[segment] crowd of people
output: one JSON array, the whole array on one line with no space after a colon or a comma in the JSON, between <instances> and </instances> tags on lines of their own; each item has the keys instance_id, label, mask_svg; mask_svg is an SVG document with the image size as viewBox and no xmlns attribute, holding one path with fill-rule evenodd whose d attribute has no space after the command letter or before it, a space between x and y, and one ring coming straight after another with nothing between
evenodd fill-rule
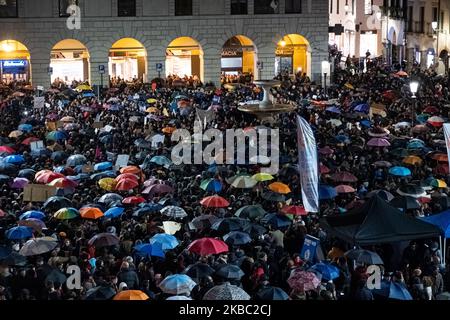
<instances>
[{"instance_id":1,"label":"crowd of people","mask_svg":"<svg viewBox=\"0 0 450 320\"><path fill-rule=\"evenodd\" d=\"M202 85L198 79L180 79L172 77L154 85L115 79L101 97L96 96L87 83L57 84L39 94L29 85L12 83L0 86L0 137L2 158L0 167L0 300L66 300L95 299L131 296L154 300L175 299L234 299L353 300L370 300L390 297L371 290L367 285L367 265L350 258L346 253L355 247L326 232L319 223L321 217L344 214L361 205L375 193L382 192L389 202L401 186L411 182L428 191L426 196L414 198L418 206L403 208L404 213L413 217L429 216L446 210L450 205L447 201L448 164L441 125L448 117L450 102L447 78L427 71L414 70L408 75L374 64L367 72L354 74L343 70L336 70L334 83L325 90L302 73L293 79L282 78L281 86L272 89L274 99L296 105L295 112L280 115L272 124L238 111L239 103L262 99L262 91L254 85L212 87ZM280 170L278 174L264 177L259 171L265 164L249 165L175 165L170 162L172 149L176 142L171 141L172 131L182 128L192 131L198 110L213 110L214 116L204 123L205 128L232 129L265 126L280 128ZM450 288L450 273L444 266L443 255L435 239L405 242L399 258L388 245L364 247L382 258L383 280L404 287L417 301L434 299ZM345 183L349 188L321 200L319 213L306 212L302 206L301 187L297 166L297 114L306 119L314 129L320 160L320 183L334 188ZM54 186L56 193L45 202L31 201L24 190L33 183ZM319 239L322 255L306 258L301 252L307 234ZM69 266L81 268L81 289L67 286ZM408 85L411 78L421 80L416 102L412 100ZM411 170L411 175L397 176L390 173L390 166L403 166ZM343 183L333 178L334 173L350 172L356 180ZM375 133L390 144L375 146L368 143ZM128 162L121 168L115 167L116 155L129 155ZM44 107L34 107L33 98L40 95L45 97ZM421 140L418 148L406 147L412 138ZM44 149L31 149L32 142L44 141ZM404 161L412 156L416 161Z\"/></svg>"}]
</instances>

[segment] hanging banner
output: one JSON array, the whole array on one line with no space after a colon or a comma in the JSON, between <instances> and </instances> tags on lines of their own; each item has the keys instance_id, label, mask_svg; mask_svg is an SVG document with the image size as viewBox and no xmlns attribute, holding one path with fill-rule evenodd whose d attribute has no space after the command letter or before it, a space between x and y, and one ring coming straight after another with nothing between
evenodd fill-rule
<instances>
[{"instance_id":1,"label":"hanging banner","mask_svg":"<svg viewBox=\"0 0 450 320\"><path fill-rule=\"evenodd\" d=\"M319 212L319 196L318 187L319 183L318 160L316 140L311 127L305 119L297 115L298 129L297 128L298 149L299 172L301 184L303 206L307 212Z\"/></svg>"},{"instance_id":2,"label":"hanging banner","mask_svg":"<svg viewBox=\"0 0 450 320\"><path fill-rule=\"evenodd\" d=\"M315 262L318 251L319 243L320 245L320 240L310 235L306 235L302 249L300 255L301 259L305 260L306 261Z\"/></svg>"},{"instance_id":3,"label":"hanging banner","mask_svg":"<svg viewBox=\"0 0 450 320\"><path fill-rule=\"evenodd\" d=\"M447 153L450 160L450 125L449 123L445 123L443 126L445 138L446 145L447 149ZM450 161L449 164L450 166Z\"/></svg>"}]
</instances>

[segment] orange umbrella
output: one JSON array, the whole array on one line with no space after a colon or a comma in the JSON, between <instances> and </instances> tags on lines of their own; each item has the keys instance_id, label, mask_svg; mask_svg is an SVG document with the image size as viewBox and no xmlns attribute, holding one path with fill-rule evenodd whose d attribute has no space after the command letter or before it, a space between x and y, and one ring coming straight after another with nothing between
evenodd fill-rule
<instances>
[{"instance_id":1,"label":"orange umbrella","mask_svg":"<svg viewBox=\"0 0 450 320\"><path fill-rule=\"evenodd\" d=\"M175 127L166 127L162 129L162 132L168 134L172 134L176 129Z\"/></svg>"},{"instance_id":2,"label":"orange umbrella","mask_svg":"<svg viewBox=\"0 0 450 320\"><path fill-rule=\"evenodd\" d=\"M124 179L129 179L138 181L139 177L137 175L129 173L124 173L122 174L121 174L115 178L115 181L118 182Z\"/></svg>"},{"instance_id":3,"label":"orange umbrella","mask_svg":"<svg viewBox=\"0 0 450 320\"><path fill-rule=\"evenodd\" d=\"M79 211L81 217L87 219L93 219L95 220L105 215L103 213L99 208L93 207L84 207L86 208L81 208Z\"/></svg>"},{"instance_id":4,"label":"orange umbrella","mask_svg":"<svg viewBox=\"0 0 450 320\"><path fill-rule=\"evenodd\" d=\"M131 301L135 300L142 301L148 300L149 298L145 293L139 290L126 290L120 292L114 296L113 300L127 301Z\"/></svg>"},{"instance_id":5,"label":"orange umbrella","mask_svg":"<svg viewBox=\"0 0 450 320\"><path fill-rule=\"evenodd\" d=\"M125 178L119 181L116 186L116 190L121 191L127 191L135 188L139 186L139 182L137 181L138 180Z\"/></svg>"},{"instance_id":6,"label":"orange umbrella","mask_svg":"<svg viewBox=\"0 0 450 320\"><path fill-rule=\"evenodd\" d=\"M448 162L448 155L440 153L439 153L432 155L432 157L431 158L439 162Z\"/></svg>"},{"instance_id":7,"label":"orange umbrella","mask_svg":"<svg viewBox=\"0 0 450 320\"><path fill-rule=\"evenodd\" d=\"M279 182L275 182L271 184L268 187L271 191L282 194L287 194L291 192L291 189L286 184Z\"/></svg>"},{"instance_id":8,"label":"orange umbrella","mask_svg":"<svg viewBox=\"0 0 450 320\"><path fill-rule=\"evenodd\" d=\"M121 167L120 172L121 174L128 173L135 174L139 174L141 173L141 169L139 167L133 166L127 166L122 168Z\"/></svg>"}]
</instances>

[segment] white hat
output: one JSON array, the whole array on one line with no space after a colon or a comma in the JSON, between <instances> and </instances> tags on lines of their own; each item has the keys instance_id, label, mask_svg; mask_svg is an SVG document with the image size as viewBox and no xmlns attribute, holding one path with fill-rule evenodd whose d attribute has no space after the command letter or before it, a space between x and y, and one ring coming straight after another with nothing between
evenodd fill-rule
<instances>
[{"instance_id":1,"label":"white hat","mask_svg":"<svg viewBox=\"0 0 450 320\"><path fill-rule=\"evenodd\" d=\"M119 285L119 291L123 291L124 289L128 289L127 284L125 282L121 282Z\"/></svg>"}]
</instances>

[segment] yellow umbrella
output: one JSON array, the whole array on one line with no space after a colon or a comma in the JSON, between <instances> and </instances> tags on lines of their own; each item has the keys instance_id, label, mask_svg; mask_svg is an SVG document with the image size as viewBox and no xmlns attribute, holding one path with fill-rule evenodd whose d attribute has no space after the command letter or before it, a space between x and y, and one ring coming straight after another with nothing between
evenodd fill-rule
<instances>
[{"instance_id":1,"label":"yellow umbrella","mask_svg":"<svg viewBox=\"0 0 450 320\"><path fill-rule=\"evenodd\" d=\"M411 155L412 156L408 156L403 159L403 163L409 165L421 165L423 161L422 160L421 158L417 156Z\"/></svg>"},{"instance_id":2,"label":"yellow umbrella","mask_svg":"<svg viewBox=\"0 0 450 320\"><path fill-rule=\"evenodd\" d=\"M349 89L353 90L354 88L354 86L352 84L348 83L347 82L344 86Z\"/></svg>"},{"instance_id":3,"label":"yellow umbrella","mask_svg":"<svg viewBox=\"0 0 450 320\"><path fill-rule=\"evenodd\" d=\"M269 181L274 179L275 178L271 175L267 173L258 173L254 175L253 174L252 178L257 181L260 182L265 181Z\"/></svg>"},{"instance_id":4,"label":"yellow umbrella","mask_svg":"<svg viewBox=\"0 0 450 320\"><path fill-rule=\"evenodd\" d=\"M271 184L268 187L271 191L282 194L287 194L291 192L291 189L286 184L279 182L275 182Z\"/></svg>"},{"instance_id":5,"label":"yellow umbrella","mask_svg":"<svg viewBox=\"0 0 450 320\"><path fill-rule=\"evenodd\" d=\"M154 113L158 112L158 109L155 107L148 107L150 108L146 109L146 112L149 113Z\"/></svg>"},{"instance_id":6,"label":"yellow umbrella","mask_svg":"<svg viewBox=\"0 0 450 320\"><path fill-rule=\"evenodd\" d=\"M88 85L80 85L74 90L81 91L88 91L93 89Z\"/></svg>"},{"instance_id":7,"label":"yellow umbrella","mask_svg":"<svg viewBox=\"0 0 450 320\"><path fill-rule=\"evenodd\" d=\"M15 130L11 132L8 137L11 138L17 138L23 135L23 132L19 130Z\"/></svg>"},{"instance_id":8,"label":"yellow umbrella","mask_svg":"<svg viewBox=\"0 0 450 320\"><path fill-rule=\"evenodd\" d=\"M152 104L157 102L157 100L153 98L151 98L147 100L147 103Z\"/></svg>"},{"instance_id":9,"label":"yellow umbrella","mask_svg":"<svg viewBox=\"0 0 450 320\"><path fill-rule=\"evenodd\" d=\"M107 191L112 191L115 189L117 182L112 178L103 178L98 181L98 185L101 186L99 187Z\"/></svg>"}]
</instances>

